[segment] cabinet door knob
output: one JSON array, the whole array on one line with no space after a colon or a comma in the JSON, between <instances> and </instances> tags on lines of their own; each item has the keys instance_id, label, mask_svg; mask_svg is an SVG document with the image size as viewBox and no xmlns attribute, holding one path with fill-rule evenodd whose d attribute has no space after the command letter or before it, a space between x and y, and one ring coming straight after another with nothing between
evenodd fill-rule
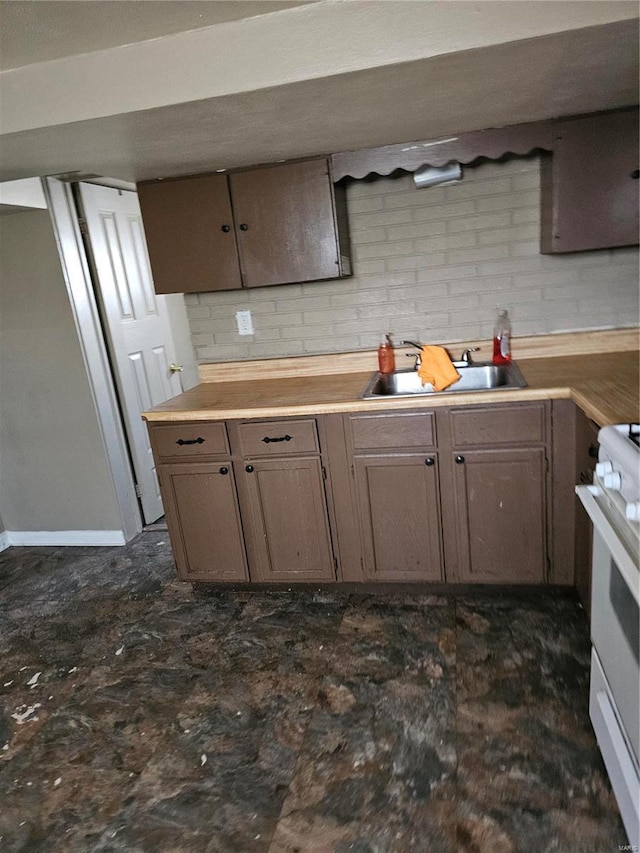
<instances>
[{"instance_id":1,"label":"cabinet door knob","mask_svg":"<svg viewBox=\"0 0 640 853\"><path fill-rule=\"evenodd\" d=\"M228 473L228 468L226 467L222 467L219 469L219 473L222 475L227 475Z\"/></svg>"},{"instance_id":2,"label":"cabinet door knob","mask_svg":"<svg viewBox=\"0 0 640 853\"><path fill-rule=\"evenodd\" d=\"M245 466L245 470L247 473L251 473L254 472L254 467L250 465Z\"/></svg>"},{"instance_id":3,"label":"cabinet door knob","mask_svg":"<svg viewBox=\"0 0 640 853\"><path fill-rule=\"evenodd\" d=\"M465 457L461 455L457 455L455 458L455 462L458 464L464 464L465 461Z\"/></svg>"},{"instance_id":4,"label":"cabinet door knob","mask_svg":"<svg viewBox=\"0 0 640 853\"><path fill-rule=\"evenodd\" d=\"M432 457L427 457L425 460L425 465L428 467L433 467L435 463L435 459Z\"/></svg>"},{"instance_id":5,"label":"cabinet door knob","mask_svg":"<svg viewBox=\"0 0 640 853\"><path fill-rule=\"evenodd\" d=\"M239 226L240 230L246 232L248 229L248 225L245 223L241 223Z\"/></svg>"},{"instance_id":6,"label":"cabinet door knob","mask_svg":"<svg viewBox=\"0 0 640 853\"><path fill-rule=\"evenodd\" d=\"M230 231L231 229L229 225L227 224L223 224L221 227L221 231L225 233L231 232Z\"/></svg>"},{"instance_id":7,"label":"cabinet door knob","mask_svg":"<svg viewBox=\"0 0 640 853\"><path fill-rule=\"evenodd\" d=\"M597 459L598 457L598 445L593 443L589 445L588 454L590 458L594 458Z\"/></svg>"},{"instance_id":8,"label":"cabinet door knob","mask_svg":"<svg viewBox=\"0 0 640 853\"><path fill-rule=\"evenodd\" d=\"M637 169L631 172L631 178L637 181L640 177L640 170L638 169Z\"/></svg>"}]
</instances>

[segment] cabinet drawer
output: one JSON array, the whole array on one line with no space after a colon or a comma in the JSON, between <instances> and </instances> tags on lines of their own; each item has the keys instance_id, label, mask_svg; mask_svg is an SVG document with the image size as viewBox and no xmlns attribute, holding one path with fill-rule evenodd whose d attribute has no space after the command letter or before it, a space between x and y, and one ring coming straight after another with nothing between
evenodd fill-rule
<instances>
[{"instance_id":1,"label":"cabinet drawer","mask_svg":"<svg viewBox=\"0 0 640 853\"><path fill-rule=\"evenodd\" d=\"M530 404L515 404L511 406L485 408L472 407L450 411L451 438L453 447L469 447L491 445L511 445L545 443L546 406L543 402Z\"/></svg>"},{"instance_id":2,"label":"cabinet drawer","mask_svg":"<svg viewBox=\"0 0 640 853\"><path fill-rule=\"evenodd\" d=\"M246 457L264 457L315 453L319 453L319 446L315 419L306 420L278 421L238 424L238 430L242 455Z\"/></svg>"},{"instance_id":3,"label":"cabinet drawer","mask_svg":"<svg viewBox=\"0 0 640 853\"><path fill-rule=\"evenodd\" d=\"M420 447L425 448L435 446L436 440L435 421L433 412L413 412L415 413L362 415L349 416L354 449L358 450Z\"/></svg>"},{"instance_id":4,"label":"cabinet drawer","mask_svg":"<svg viewBox=\"0 0 640 853\"><path fill-rule=\"evenodd\" d=\"M187 457L200 457L230 454L225 423L187 423L179 425L149 425L153 445L158 458L174 460Z\"/></svg>"}]
</instances>

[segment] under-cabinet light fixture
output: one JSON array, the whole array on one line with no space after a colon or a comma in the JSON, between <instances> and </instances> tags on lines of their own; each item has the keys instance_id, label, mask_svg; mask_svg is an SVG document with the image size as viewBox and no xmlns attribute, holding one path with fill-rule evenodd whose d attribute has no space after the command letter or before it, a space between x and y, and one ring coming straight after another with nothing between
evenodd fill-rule
<instances>
[{"instance_id":1,"label":"under-cabinet light fixture","mask_svg":"<svg viewBox=\"0 0 640 853\"><path fill-rule=\"evenodd\" d=\"M435 167L427 165L420 168L413 173L413 178L416 188L423 188L441 184L450 184L458 182L462 179L462 171L460 163L456 162L452 162L441 167Z\"/></svg>"}]
</instances>

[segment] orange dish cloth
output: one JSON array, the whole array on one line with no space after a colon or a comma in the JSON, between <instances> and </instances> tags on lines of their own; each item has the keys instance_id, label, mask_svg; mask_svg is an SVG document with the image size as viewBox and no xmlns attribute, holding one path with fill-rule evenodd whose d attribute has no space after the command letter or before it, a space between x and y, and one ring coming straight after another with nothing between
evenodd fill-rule
<instances>
[{"instance_id":1,"label":"orange dish cloth","mask_svg":"<svg viewBox=\"0 0 640 853\"><path fill-rule=\"evenodd\" d=\"M423 384L430 383L436 391L442 391L459 380L460 375L453 365L449 356L445 349L439 346L423 346L421 356L421 365L418 372Z\"/></svg>"}]
</instances>

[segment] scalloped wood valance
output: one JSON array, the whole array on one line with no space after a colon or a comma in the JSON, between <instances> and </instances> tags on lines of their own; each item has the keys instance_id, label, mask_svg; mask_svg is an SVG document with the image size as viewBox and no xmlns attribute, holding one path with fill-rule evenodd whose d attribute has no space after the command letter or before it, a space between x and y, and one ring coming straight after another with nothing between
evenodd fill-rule
<instances>
[{"instance_id":1,"label":"scalloped wood valance","mask_svg":"<svg viewBox=\"0 0 640 853\"><path fill-rule=\"evenodd\" d=\"M443 138L384 146L378 148L332 154L331 159L333 178L335 182L347 177L361 179L371 174L386 176L399 169L412 172L424 165L442 166L451 161L467 164L480 157L496 160L507 154L524 156L537 149L549 151L553 150L553 122L548 120L447 136Z\"/></svg>"}]
</instances>

